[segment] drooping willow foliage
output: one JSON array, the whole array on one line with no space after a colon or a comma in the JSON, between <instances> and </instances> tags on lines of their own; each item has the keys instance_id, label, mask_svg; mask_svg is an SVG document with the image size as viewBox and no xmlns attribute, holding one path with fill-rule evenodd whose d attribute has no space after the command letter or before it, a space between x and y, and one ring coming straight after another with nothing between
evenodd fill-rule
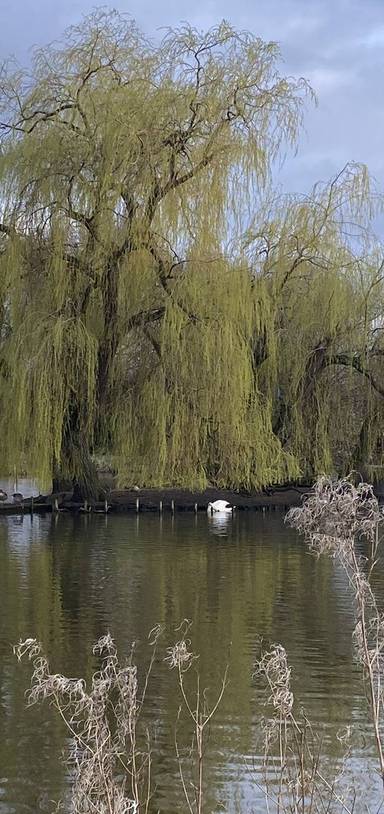
<instances>
[{"instance_id":1,"label":"drooping willow foliage","mask_svg":"<svg viewBox=\"0 0 384 814\"><path fill-rule=\"evenodd\" d=\"M315 189L308 198L275 201L266 193L271 165L283 141L294 146L301 120L303 98L310 92L305 82L284 78L277 72L278 48L224 23L203 35L188 26L169 32L157 47L148 42L132 23L116 13L98 12L68 31L63 42L35 53L32 74L4 69L1 78L0 231L1 379L0 406L1 468L22 465L46 484L55 471L78 481L89 494L95 489L93 453L108 453L122 482L202 484L208 480L224 485L257 487L349 464L359 446L359 432L367 450L376 444L381 411L380 356L384 351L381 329L383 289L379 248L367 236L371 197L364 170L349 166L329 186Z\"/></svg>"},{"instance_id":2,"label":"drooping willow foliage","mask_svg":"<svg viewBox=\"0 0 384 814\"><path fill-rule=\"evenodd\" d=\"M370 477L381 476L384 396L383 376L384 338L383 332L384 282L383 249L371 233L370 224L376 203L365 168L349 164L328 184L316 186L310 196L287 199L272 208L263 221L259 212L256 227L249 230L248 239L259 277L269 280L276 310L273 333L275 344L275 371L274 428L286 450L293 452L302 472L308 476L324 472L344 472L352 468L365 469L371 461L378 469L370 472ZM273 369L267 366L267 378L263 387L274 381Z\"/></svg>"}]
</instances>

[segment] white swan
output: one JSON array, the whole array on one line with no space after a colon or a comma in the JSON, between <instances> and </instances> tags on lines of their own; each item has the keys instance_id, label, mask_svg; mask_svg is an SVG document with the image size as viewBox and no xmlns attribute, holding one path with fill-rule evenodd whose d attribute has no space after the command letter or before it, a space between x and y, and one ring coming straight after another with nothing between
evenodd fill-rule
<instances>
[{"instance_id":1,"label":"white swan","mask_svg":"<svg viewBox=\"0 0 384 814\"><path fill-rule=\"evenodd\" d=\"M212 514L217 512L222 513L232 513L235 507L231 505L228 501L222 500L216 500L216 501L208 503L207 511Z\"/></svg>"}]
</instances>

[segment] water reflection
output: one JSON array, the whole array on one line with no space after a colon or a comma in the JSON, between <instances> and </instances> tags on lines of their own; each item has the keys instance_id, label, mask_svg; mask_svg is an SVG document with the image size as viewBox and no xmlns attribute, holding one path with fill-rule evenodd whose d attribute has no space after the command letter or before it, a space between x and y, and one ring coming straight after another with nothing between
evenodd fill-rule
<instances>
[{"instance_id":1,"label":"water reflection","mask_svg":"<svg viewBox=\"0 0 384 814\"><path fill-rule=\"evenodd\" d=\"M163 660L167 648L177 637L176 629L184 618L193 620L192 637L203 684L213 692L218 687L230 653L230 682L212 728L207 772L208 808L234 811L239 800L243 811L265 812L265 800L257 795L246 765L260 766L260 718L263 711L261 687L252 678L258 638L284 644L293 667L294 690L315 726L322 726L323 748L332 763L337 753L336 732L352 721L355 727L354 764L368 771L374 753L366 722L366 702L352 647L353 622L350 591L344 572L335 563L310 557L303 543L283 525L282 516L247 513L221 516L165 514L161 515L54 515L0 518L0 811L16 813L44 811L43 800L59 799L65 787L64 769L58 761L65 741L63 727L48 705L26 710L24 693L31 677L28 666L15 663L11 646L20 638L33 636L42 641L54 671L89 678L97 664L91 650L95 640L110 630L122 654L128 654L135 640L140 677L148 664L147 635L157 622L164 624L166 631L148 690L145 722L153 734L153 772L158 784L152 803L153 811L180 810L183 806L174 747L174 729L180 702L175 677ZM376 798L374 782L367 793L367 804ZM382 590L382 575L378 575L378 588Z\"/></svg>"},{"instance_id":2,"label":"water reflection","mask_svg":"<svg viewBox=\"0 0 384 814\"><path fill-rule=\"evenodd\" d=\"M16 478L5 478L0 479L0 490L3 490L7 495L6 503L13 502L12 497L15 492L21 493L25 497L37 496L39 493L39 489L38 482L32 479L26 478Z\"/></svg>"},{"instance_id":3,"label":"water reflection","mask_svg":"<svg viewBox=\"0 0 384 814\"><path fill-rule=\"evenodd\" d=\"M227 536L230 530L232 523L233 515L228 513L222 512L215 512L211 514L207 513L209 528L210 532L218 536Z\"/></svg>"}]
</instances>

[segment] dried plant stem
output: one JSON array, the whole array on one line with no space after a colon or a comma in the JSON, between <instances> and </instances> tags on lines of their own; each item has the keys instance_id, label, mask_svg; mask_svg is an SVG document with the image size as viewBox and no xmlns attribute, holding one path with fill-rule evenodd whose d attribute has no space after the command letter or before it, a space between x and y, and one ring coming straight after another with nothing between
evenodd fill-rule
<instances>
[{"instance_id":1,"label":"dried plant stem","mask_svg":"<svg viewBox=\"0 0 384 814\"><path fill-rule=\"evenodd\" d=\"M169 649L167 659L171 668L177 668L178 682L185 710L194 727L194 742L190 754L194 753L196 766L196 779L194 784L195 800L193 805L187 791L182 763L182 757L178 746L177 733L175 733L175 745L183 791L190 814L203 814L204 804L204 769L205 733L208 725L219 708L227 685L228 664L224 672L219 693L212 708L208 710L206 692L201 690L199 672L196 673L196 679L195 700L193 704L187 694L184 683L184 675L190 668L197 658L193 653L188 650L189 642L185 637L191 625L188 620L184 620L183 638ZM181 708L179 708L178 717L178 722L181 714Z\"/></svg>"},{"instance_id":2,"label":"dried plant stem","mask_svg":"<svg viewBox=\"0 0 384 814\"><path fill-rule=\"evenodd\" d=\"M287 516L287 521L300 532L304 534L311 547L317 555L325 554L339 561L346 572L354 594L356 624L354 634L359 658L364 672L380 774L384 786L384 749L382 731L384 723L382 678L384 669L383 653L384 649L384 615L379 611L370 581L376 563L380 537L379 533L384 517L370 484L361 483L356 486L348 479L333 481L322 477L316 484L312 493L301 508L292 509ZM356 543L366 542L369 550L369 564L367 576L364 570L367 559L357 555Z\"/></svg>"},{"instance_id":3,"label":"dried plant stem","mask_svg":"<svg viewBox=\"0 0 384 814\"><path fill-rule=\"evenodd\" d=\"M366 605L364 595L364 591L359 584L359 578L361 574L359 563L357 559L354 545L352 543L351 548L351 558L353 566L353 571L358 588L356 591L356 597L358 608L357 620L360 627L363 652L363 661L367 677L369 692L369 698L372 714L372 720L374 731L375 742L380 765L380 771L383 784L384 786L384 757L383 746L380 731L380 720L381 712L380 708L381 692L381 684L380 671L375 674L374 667L374 663L377 659L379 641L376 642L376 649L372 652L369 647L367 632L366 615ZM368 584L371 602L377 614L379 613L377 607L370 585Z\"/></svg>"}]
</instances>

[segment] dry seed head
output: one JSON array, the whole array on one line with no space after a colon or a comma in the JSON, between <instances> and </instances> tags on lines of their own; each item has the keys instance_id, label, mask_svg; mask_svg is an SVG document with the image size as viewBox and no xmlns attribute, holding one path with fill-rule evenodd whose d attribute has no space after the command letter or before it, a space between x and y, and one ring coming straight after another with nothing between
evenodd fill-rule
<instances>
[{"instance_id":1,"label":"dry seed head","mask_svg":"<svg viewBox=\"0 0 384 814\"><path fill-rule=\"evenodd\" d=\"M187 642L183 639L167 649L168 656L164 660L168 662L171 669L176 668L185 671L190 667L192 663L197 657L188 649Z\"/></svg>"},{"instance_id":2,"label":"dry seed head","mask_svg":"<svg viewBox=\"0 0 384 814\"><path fill-rule=\"evenodd\" d=\"M290 687L291 673L291 669L288 663L287 655L285 649L282 645L274 645L271 650L265 653L262 657L256 664L255 675L262 675L266 680L270 691L270 695L268 701L281 716L285 718L291 714L294 701L294 697Z\"/></svg>"}]
</instances>

